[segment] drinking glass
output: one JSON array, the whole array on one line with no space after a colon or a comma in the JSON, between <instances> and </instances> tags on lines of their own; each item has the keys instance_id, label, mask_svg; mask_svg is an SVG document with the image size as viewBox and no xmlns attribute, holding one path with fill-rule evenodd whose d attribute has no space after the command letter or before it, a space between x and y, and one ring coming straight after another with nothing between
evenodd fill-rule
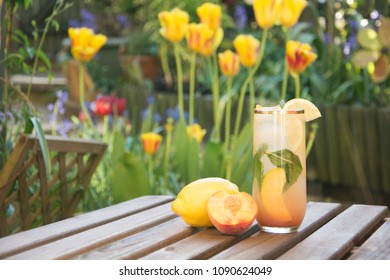
<instances>
[{"instance_id":1,"label":"drinking glass","mask_svg":"<svg viewBox=\"0 0 390 280\"><path fill-rule=\"evenodd\" d=\"M305 214L307 201L306 192L306 154L304 110L284 110L279 107L264 107L256 106L254 113L253 156L253 178L252 194L258 205L258 212L257 221L263 231L275 233L288 233L296 231L302 223Z\"/></svg>"}]
</instances>

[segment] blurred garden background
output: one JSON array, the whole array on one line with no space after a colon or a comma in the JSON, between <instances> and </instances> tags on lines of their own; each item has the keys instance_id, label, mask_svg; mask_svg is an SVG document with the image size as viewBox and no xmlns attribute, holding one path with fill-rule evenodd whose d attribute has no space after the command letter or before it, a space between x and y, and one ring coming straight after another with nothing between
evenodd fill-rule
<instances>
[{"instance_id":1,"label":"blurred garden background","mask_svg":"<svg viewBox=\"0 0 390 280\"><path fill-rule=\"evenodd\" d=\"M70 137L99 138L109 144L106 154L94 175L80 211L89 211L135 197L150 194L176 194L186 184L195 179L208 176L227 177L245 191L251 192L251 166L252 162L250 89L246 90L242 118L237 120L240 91L249 71L243 67L231 80L216 69L212 59L198 54L194 55L183 40L173 47L160 33L159 12L179 8L189 14L189 22L199 22L197 8L207 1L221 6L223 38L215 53L234 49L233 41L240 34L248 34L264 42L264 29L259 27L254 14L253 1L139 0L96 0L76 1L54 0L2 0L1 5L1 68L0 99L1 165L6 162L17 137L23 130L27 116L37 114L46 134ZM307 125L307 136L316 135L307 160L308 194L312 200L340 201L346 203L390 204L390 87L389 70L390 48L390 1L386 0L308 0L298 22L288 30L288 38L309 44L318 59L300 75L300 96L313 102L321 111L322 117ZM276 26L268 30L262 63L253 76L253 87L257 104L274 106L280 103L285 63L286 28ZM83 77L86 106L94 124L93 128L87 125L85 113L80 106L80 64L72 57L68 32L69 27L87 27L106 36L108 40L94 58L85 64L86 71ZM181 113L178 107L179 90L183 90L185 126L179 121ZM285 101L295 97L294 80L289 76ZM225 107L232 100L230 121L226 122ZM146 150L144 141L153 141L155 149ZM233 136L231 148L227 148L226 139L230 132ZM178 74L176 53L180 56L181 70ZM194 105L189 104L190 91L194 94ZM215 101L214 88L219 89L219 99Z\"/></svg>"}]
</instances>

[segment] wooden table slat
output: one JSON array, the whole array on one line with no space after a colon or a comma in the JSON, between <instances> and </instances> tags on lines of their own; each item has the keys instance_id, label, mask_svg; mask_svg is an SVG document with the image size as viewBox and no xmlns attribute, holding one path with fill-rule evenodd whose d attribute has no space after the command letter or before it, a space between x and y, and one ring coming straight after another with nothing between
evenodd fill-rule
<instances>
[{"instance_id":1,"label":"wooden table slat","mask_svg":"<svg viewBox=\"0 0 390 280\"><path fill-rule=\"evenodd\" d=\"M30 230L9 236L0 239L0 259L72 259L81 260L110 259L175 260L198 259L228 260L261 259L371 259L390 260L390 226L389 211L386 206L364 205L353 205L347 209L338 203L309 202L304 220L297 232L288 234L275 234L260 232L258 225L255 221L247 232L238 236L226 235L213 228L196 228L188 226L171 209L172 196L144 196L105 208Z\"/></svg>"},{"instance_id":2,"label":"wooden table slat","mask_svg":"<svg viewBox=\"0 0 390 280\"><path fill-rule=\"evenodd\" d=\"M387 207L383 206L353 205L347 209L335 218L301 242L281 256L279 259L341 259L373 229L388 215L388 211Z\"/></svg>"},{"instance_id":3,"label":"wooden table slat","mask_svg":"<svg viewBox=\"0 0 390 280\"><path fill-rule=\"evenodd\" d=\"M142 258L145 259L202 259L211 258L215 255L228 248L233 248L234 252L230 252L226 254L233 259L237 259L237 252L234 248L240 247L242 243L245 246L246 241L250 239L251 235L259 231L259 226L255 223L251 228L251 229L241 236L231 236L223 234L214 229L210 229L199 232L174 244L161 249ZM333 217L339 212L341 212L341 205L335 204L309 203L308 208L308 212L307 216L310 224L317 223L314 221L319 221L317 227L313 227L317 228ZM266 236L264 232L257 234L260 236ZM321 214L326 218L321 219ZM314 213L322 213L318 215Z\"/></svg>"},{"instance_id":4,"label":"wooden table slat","mask_svg":"<svg viewBox=\"0 0 390 280\"><path fill-rule=\"evenodd\" d=\"M371 236L367 240L367 241L354 252L352 254L348 259L355 260L390 260L390 219L386 219L388 220Z\"/></svg>"},{"instance_id":5,"label":"wooden table slat","mask_svg":"<svg viewBox=\"0 0 390 280\"><path fill-rule=\"evenodd\" d=\"M310 202L308 205L304 221L296 233L286 234L271 234L263 232L257 233L214 256L210 259L230 259L234 260L257 259L274 259L292 247L333 218L342 211L341 205L337 203L328 203Z\"/></svg>"},{"instance_id":6,"label":"wooden table slat","mask_svg":"<svg viewBox=\"0 0 390 280\"><path fill-rule=\"evenodd\" d=\"M196 233L188 237L173 244L156 251L139 259L149 260L151 259L158 260L174 260L185 259L189 260L194 259L207 259L224 248L228 247L238 242L259 230L258 224L254 223L244 234L237 236L223 234L214 228L209 228Z\"/></svg>"},{"instance_id":7,"label":"wooden table slat","mask_svg":"<svg viewBox=\"0 0 390 280\"><path fill-rule=\"evenodd\" d=\"M169 245L177 241L185 238L198 231L199 230L184 223L180 217L174 219L158 225L115 242L91 252L79 256L75 259L136 259Z\"/></svg>"},{"instance_id":8,"label":"wooden table slat","mask_svg":"<svg viewBox=\"0 0 390 280\"><path fill-rule=\"evenodd\" d=\"M168 220L175 218L176 216L171 209L171 203L167 203L138 213L88 230L73 235L20 253L9 257L8 259L68 259L103 246L117 240L138 232L140 232Z\"/></svg>"},{"instance_id":9,"label":"wooden table slat","mask_svg":"<svg viewBox=\"0 0 390 280\"><path fill-rule=\"evenodd\" d=\"M7 257L13 254L31 249L89 229L94 227L120 219L127 216L132 215L153 207L172 201L174 197L168 196L144 196L135 199L104 208L77 216L41 227L5 237L0 239L0 259Z\"/></svg>"}]
</instances>

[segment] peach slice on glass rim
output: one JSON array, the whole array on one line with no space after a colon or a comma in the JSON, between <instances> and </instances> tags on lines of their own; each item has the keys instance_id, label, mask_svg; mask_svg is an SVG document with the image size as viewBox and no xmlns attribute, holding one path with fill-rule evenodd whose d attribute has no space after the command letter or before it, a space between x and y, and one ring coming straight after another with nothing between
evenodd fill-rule
<instances>
[{"instance_id":1,"label":"peach slice on glass rim","mask_svg":"<svg viewBox=\"0 0 390 280\"><path fill-rule=\"evenodd\" d=\"M252 225L257 215L258 208L256 202L251 195L245 192L241 192L230 194L224 191L219 191L209 197L207 207L208 211L208 215L212 223L220 232L231 235L241 235Z\"/></svg>"}]
</instances>

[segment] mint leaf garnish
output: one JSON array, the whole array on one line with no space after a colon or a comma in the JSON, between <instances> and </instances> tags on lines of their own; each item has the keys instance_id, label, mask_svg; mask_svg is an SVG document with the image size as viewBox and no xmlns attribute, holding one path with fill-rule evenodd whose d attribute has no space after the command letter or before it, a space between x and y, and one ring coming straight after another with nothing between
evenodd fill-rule
<instances>
[{"instance_id":1,"label":"mint leaf garnish","mask_svg":"<svg viewBox=\"0 0 390 280\"><path fill-rule=\"evenodd\" d=\"M253 158L253 175L257 182L259 187L261 188L262 183L264 174L264 167L261 161L261 159L265 152L268 147L264 144L258 149Z\"/></svg>"},{"instance_id":2,"label":"mint leaf garnish","mask_svg":"<svg viewBox=\"0 0 390 280\"><path fill-rule=\"evenodd\" d=\"M284 187L283 186L283 191L287 191L289 187L290 187L296 182L302 171L302 167L301 162L298 156L291 151L287 149L277 151L273 152L265 152L272 164L276 166L285 170L286 176L286 183Z\"/></svg>"}]
</instances>

